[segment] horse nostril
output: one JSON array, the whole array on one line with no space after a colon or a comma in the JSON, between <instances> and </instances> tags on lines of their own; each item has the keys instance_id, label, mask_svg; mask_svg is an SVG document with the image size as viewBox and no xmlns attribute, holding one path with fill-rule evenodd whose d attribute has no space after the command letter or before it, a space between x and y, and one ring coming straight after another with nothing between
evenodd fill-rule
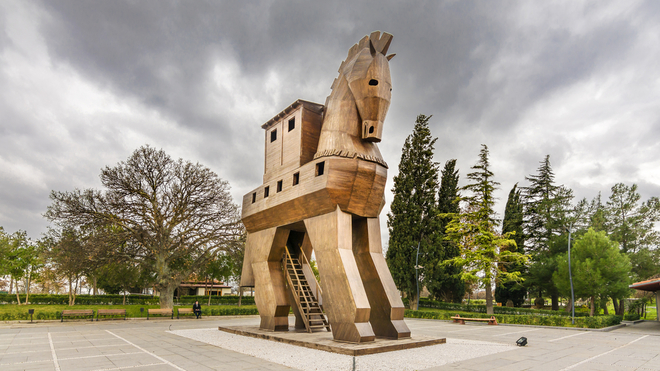
<instances>
[{"instance_id":1,"label":"horse nostril","mask_svg":"<svg viewBox=\"0 0 660 371\"><path fill-rule=\"evenodd\" d=\"M378 81L374 79L372 79L369 81L369 85L372 86L376 86L378 85Z\"/></svg>"},{"instance_id":2,"label":"horse nostril","mask_svg":"<svg viewBox=\"0 0 660 371\"><path fill-rule=\"evenodd\" d=\"M369 129L369 134L373 134L374 130L374 126L371 126Z\"/></svg>"}]
</instances>

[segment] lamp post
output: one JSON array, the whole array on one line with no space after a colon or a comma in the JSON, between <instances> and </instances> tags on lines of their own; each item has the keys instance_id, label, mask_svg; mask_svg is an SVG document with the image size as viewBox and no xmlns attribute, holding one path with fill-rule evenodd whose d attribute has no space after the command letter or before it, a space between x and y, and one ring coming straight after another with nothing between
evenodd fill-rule
<instances>
[{"instance_id":1,"label":"lamp post","mask_svg":"<svg viewBox=\"0 0 660 371\"><path fill-rule=\"evenodd\" d=\"M416 310L419 310L419 280L418 269L421 267L418 265L419 251L421 242L421 238L418 243L416 257L416 265L415 263L416 277L417 295L416 297L417 301L416 306Z\"/></svg>"},{"instance_id":2,"label":"lamp post","mask_svg":"<svg viewBox=\"0 0 660 371\"><path fill-rule=\"evenodd\" d=\"M575 310L574 291L572 278L571 265L571 237L572 223L569 227L568 246L568 258L569 278L571 290L571 302L572 320L572 324L574 324L575 316Z\"/></svg>"}]
</instances>

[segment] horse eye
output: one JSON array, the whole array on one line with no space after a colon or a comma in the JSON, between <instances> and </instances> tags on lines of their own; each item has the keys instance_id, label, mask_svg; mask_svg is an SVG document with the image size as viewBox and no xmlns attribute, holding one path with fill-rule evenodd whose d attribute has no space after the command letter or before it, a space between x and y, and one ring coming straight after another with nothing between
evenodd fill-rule
<instances>
[{"instance_id":1,"label":"horse eye","mask_svg":"<svg viewBox=\"0 0 660 371\"><path fill-rule=\"evenodd\" d=\"M376 86L378 85L378 81L374 79L372 79L369 81L369 85L372 86Z\"/></svg>"}]
</instances>

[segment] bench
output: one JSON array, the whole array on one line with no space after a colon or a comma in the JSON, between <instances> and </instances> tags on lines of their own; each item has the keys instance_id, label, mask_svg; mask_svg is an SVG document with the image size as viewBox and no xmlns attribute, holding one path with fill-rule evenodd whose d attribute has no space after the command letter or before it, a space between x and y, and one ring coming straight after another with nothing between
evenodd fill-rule
<instances>
[{"instance_id":1,"label":"bench","mask_svg":"<svg viewBox=\"0 0 660 371\"><path fill-rule=\"evenodd\" d=\"M98 322L100 316L111 316L122 315L124 316L124 320L126 320L126 309L98 309L97 312L97 320Z\"/></svg>"},{"instance_id":2,"label":"bench","mask_svg":"<svg viewBox=\"0 0 660 371\"><path fill-rule=\"evenodd\" d=\"M173 319L174 310L172 309L148 309L147 312L147 320L149 319L150 315L167 315L171 316L171 319Z\"/></svg>"},{"instance_id":3,"label":"bench","mask_svg":"<svg viewBox=\"0 0 660 371\"><path fill-rule=\"evenodd\" d=\"M460 315L456 315L456 316L450 318L454 321L452 322L456 323L465 324L465 321L484 322L488 322L488 325L496 325L498 324L496 318L492 315L491 318L476 318L460 317Z\"/></svg>"},{"instance_id":4,"label":"bench","mask_svg":"<svg viewBox=\"0 0 660 371\"><path fill-rule=\"evenodd\" d=\"M94 320L94 313L93 309L90 309L86 310L63 310L61 313L61 321L62 323L65 316L70 317L83 317L90 316L92 321Z\"/></svg>"},{"instance_id":5,"label":"bench","mask_svg":"<svg viewBox=\"0 0 660 371\"><path fill-rule=\"evenodd\" d=\"M182 315L195 315L195 314L192 308L178 308L177 311L177 319L179 319L179 316ZM200 317L201 319L201 315L200 313Z\"/></svg>"}]
</instances>

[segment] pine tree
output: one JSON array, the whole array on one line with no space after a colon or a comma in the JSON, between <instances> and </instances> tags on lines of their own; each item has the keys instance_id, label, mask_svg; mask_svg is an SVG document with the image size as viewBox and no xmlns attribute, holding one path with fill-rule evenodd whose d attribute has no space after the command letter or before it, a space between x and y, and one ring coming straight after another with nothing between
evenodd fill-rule
<instances>
[{"instance_id":1,"label":"pine tree","mask_svg":"<svg viewBox=\"0 0 660 371\"><path fill-rule=\"evenodd\" d=\"M527 252L532 256L532 263L529 268L526 283L528 287L539 290L539 296L544 292L551 296L553 310L558 310L559 294L552 278L557 266L556 257L565 251L566 244L557 240L561 235L566 233L569 222L567 221L572 197L572 191L564 187L555 184L553 173L548 154L538 169L537 175L531 175L525 178L531 185L523 188L524 194L524 227L527 246Z\"/></svg>"},{"instance_id":2,"label":"pine tree","mask_svg":"<svg viewBox=\"0 0 660 371\"><path fill-rule=\"evenodd\" d=\"M523 252L524 246L523 221L523 206L521 202L521 192L517 187L517 182L509 193L502 225L502 234L505 235L511 232L512 238L515 242L515 248L511 246L513 252ZM505 283L500 283L496 286L495 297L497 302L507 303L510 299L513 303L517 308L523 304L526 293L526 289L518 282L509 282ZM519 265L505 267L501 267L501 270L511 272L523 272L525 266Z\"/></svg>"},{"instance_id":3,"label":"pine tree","mask_svg":"<svg viewBox=\"0 0 660 371\"><path fill-rule=\"evenodd\" d=\"M395 283L400 291L404 292L409 301L409 307L413 308L417 300L417 279L415 268L418 243L420 247L419 266L426 266L426 257L433 247L440 244L442 236L439 232L439 224L436 207L436 197L438 190L438 164L433 161L434 144L437 139L432 137L428 123L431 116L418 115L412 134L407 137L403 147L401 160L399 164L399 174L394 177L393 200L388 214L389 242L386 258L389 268Z\"/></svg>"},{"instance_id":4,"label":"pine tree","mask_svg":"<svg viewBox=\"0 0 660 371\"><path fill-rule=\"evenodd\" d=\"M622 183L617 183L611 188L612 194L607 202L606 211L606 227L610 233L610 238L618 243L621 250L625 253L635 253L642 249L654 249L660 242L660 234L654 227L655 223L660 221L660 200L656 197L652 197L648 201L640 203L641 197L637 190L637 185L627 186Z\"/></svg>"},{"instance_id":5,"label":"pine tree","mask_svg":"<svg viewBox=\"0 0 660 371\"><path fill-rule=\"evenodd\" d=\"M453 266L445 266L440 264L445 260L454 258L460 254L459 247L452 240L442 240L440 245L433 246L437 248L428 252L424 278L427 289L437 300L456 302L460 303L465 293L465 284L458 276L461 267ZM446 234L446 227L452 216L460 212L458 183L459 177L455 158L447 161L441 172L441 181L438 196L438 207L440 230L442 234Z\"/></svg>"},{"instance_id":6,"label":"pine tree","mask_svg":"<svg viewBox=\"0 0 660 371\"><path fill-rule=\"evenodd\" d=\"M498 224L493 208L494 202L493 193L499 183L493 180L494 175L490 168L488 147L483 144L478 163L470 168L476 170L466 176L471 182L461 189L469 191L472 195L461 198L466 204L465 211L454 217L447 227L448 238L452 239L460 248L460 255L452 259L445 261L444 265L455 264L459 265L463 268L460 274L461 278L468 282L478 282L486 291L487 314L493 314L492 291L492 285L498 282L521 281L520 272L513 272L503 271L500 267L522 264L527 260L523 254L513 251L515 244L508 234L503 236L497 233L495 229Z\"/></svg>"}]
</instances>

